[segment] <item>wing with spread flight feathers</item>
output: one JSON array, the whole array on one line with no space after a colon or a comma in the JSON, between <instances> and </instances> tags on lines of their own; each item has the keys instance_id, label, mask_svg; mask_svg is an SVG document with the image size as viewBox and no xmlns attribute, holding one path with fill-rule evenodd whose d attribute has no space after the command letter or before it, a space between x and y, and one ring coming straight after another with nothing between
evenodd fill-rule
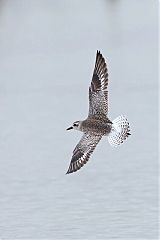
<instances>
[{"instance_id":1,"label":"wing with spread flight feathers","mask_svg":"<svg viewBox=\"0 0 160 240\"><path fill-rule=\"evenodd\" d=\"M89 115L97 115L101 116L104 115L106 116L108 112L108 93L107 89L108 83L108 75L107 66L104 58L100 52L101 51L97 51L95 66L91 83L91 85L89 88Z\"/></svg>"},{"instance_id":2,"label":"wing with spread flight feathers","mask_svg":"<svg viewBox=\"0 0 160 240\"><path fill-rule=\"evenodd\" d=\"M85 164L86 164L99 141L101 140L102 136L98 136L92 135L85 133L84 134L79 142L76 146L73 152L73 155L71 160L70 165L66 174L68 174L76 171L80 169Z\"/></svg>"}]
</instances>

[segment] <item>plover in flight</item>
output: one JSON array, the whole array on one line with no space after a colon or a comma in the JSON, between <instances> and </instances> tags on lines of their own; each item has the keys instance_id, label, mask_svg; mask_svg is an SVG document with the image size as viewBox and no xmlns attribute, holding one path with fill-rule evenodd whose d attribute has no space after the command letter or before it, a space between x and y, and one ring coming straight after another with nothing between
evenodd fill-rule
<instances>
[{"instance_id":1,"label":"plover in flight","mask_svg":"<svg viewBox=\"0 0 160 240\"><path fill-rule=\"evenodd\" d=\"M107 136L109 143L113 146L117 146L121 144L130 134L129 123L125 116L121 115L112 121L107 117L108 111L108 89L107 91L108 83L108 75L107 66L105 60L100 51L97 51L96 58L95 66L92 79L91 84L89 88L89 111L88 116L85 120L81 121L75 121L71 127L67 128L67 130L74 129L83 132L83 135L81 139L74 149L72 158L68 169L67 174L74 172L80 169L83 165L87 163L96 146L99 142L103 136Z\"/></svg>"}]
</instances>

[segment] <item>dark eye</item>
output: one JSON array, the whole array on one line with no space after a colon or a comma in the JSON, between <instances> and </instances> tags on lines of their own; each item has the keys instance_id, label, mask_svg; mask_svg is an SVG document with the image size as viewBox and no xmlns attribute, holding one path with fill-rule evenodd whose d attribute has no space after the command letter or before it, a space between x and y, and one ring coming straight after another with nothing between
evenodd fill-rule
<instances>
[{"instance_id":1,"label":"dark eye","mask_svg":"<svg viewBox=\"0 0 160 240\"><path fill-rule=\"evenodd\" d=\"M77 127L78 125L79 124L75 124L74 122L73 126Z\"/></svg>"}]
</instances>

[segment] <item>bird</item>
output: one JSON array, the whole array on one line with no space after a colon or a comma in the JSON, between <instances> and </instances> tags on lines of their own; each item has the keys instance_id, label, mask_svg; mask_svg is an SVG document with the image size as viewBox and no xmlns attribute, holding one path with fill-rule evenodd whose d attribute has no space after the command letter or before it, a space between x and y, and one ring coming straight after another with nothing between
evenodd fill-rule
<instances>
[{"instance_id":1,"label":"bird","mask_svg":"<svg viewBox=\"0 0 160 240\"><path fill-rule=\"evenodd\" d=\"M95 65L91 82L89 89L89 110L88 115L86 119L81 121L75 121L71 126L65 130L69 130L74 129L83 132L82 137L79 142L74 149L70 164L66 174L69 174L75 172L84 166L88 161L90 157L97 145L99 143L103 136L107 136L109 142L111 146L116 147L122 143L127 139L130 134L130 127L127 118L123 115L118 116L117 118L112 121L108 118L108 71L106 62L101 52L97 50L96 54L96 58Z\"/></svg>"}]
</instances>

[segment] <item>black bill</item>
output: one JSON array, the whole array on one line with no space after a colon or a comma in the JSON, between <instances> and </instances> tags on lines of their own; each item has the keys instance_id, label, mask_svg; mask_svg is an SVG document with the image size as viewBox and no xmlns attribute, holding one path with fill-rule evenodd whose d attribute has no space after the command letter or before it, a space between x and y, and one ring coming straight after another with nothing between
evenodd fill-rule
<instances>
[{"instance_id":1,"label":"black bill","mask_svg":"<svg viewBox=\"0 0 160 240\"><path fill-rule=\"evenodd\" d=\"M70 130L74 128L72 127L70 127L65 130Z\"/></svg>"}]
</instances>

